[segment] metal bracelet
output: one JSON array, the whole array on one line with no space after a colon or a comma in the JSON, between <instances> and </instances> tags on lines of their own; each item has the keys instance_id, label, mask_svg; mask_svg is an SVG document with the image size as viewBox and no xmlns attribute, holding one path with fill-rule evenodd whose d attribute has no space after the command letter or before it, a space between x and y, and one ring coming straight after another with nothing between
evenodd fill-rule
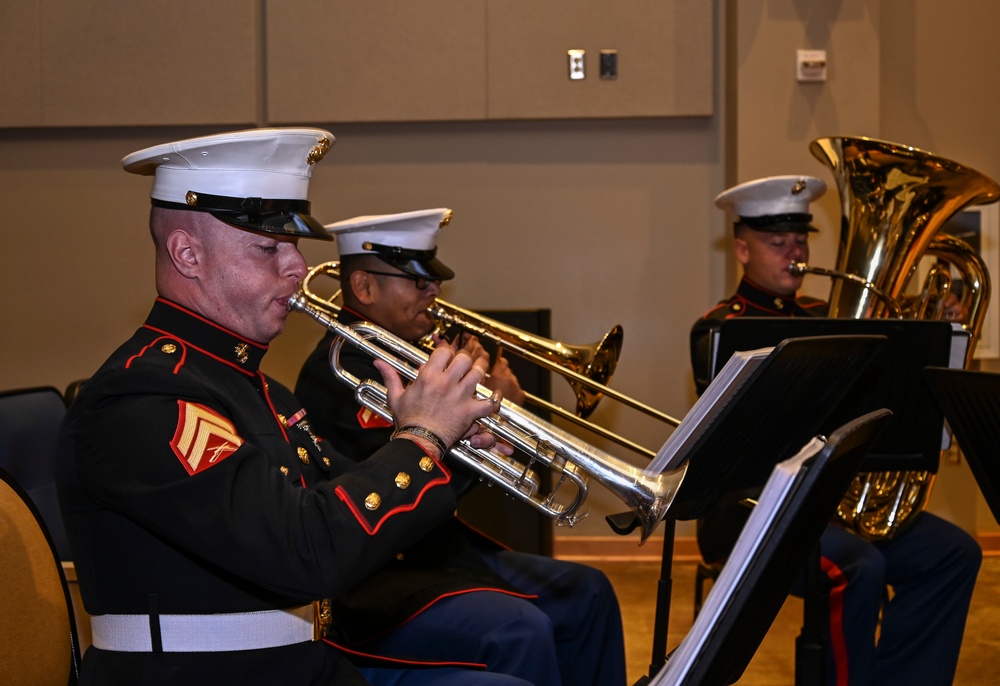
<instances>
[{"instance_id":1,"label":"metal bracelet","mask_svg":"<svg viewBox=\"0 0 1000 686\"><path fill-rule=\"evenodd\" d=\"M396 438L405 433L428 440L437 447L442 458L447 454L448 449L444 441L438 435L426 428L418 425L408 425L398 429L392 434L392 438Z\"/></svg>"}]
</instances>

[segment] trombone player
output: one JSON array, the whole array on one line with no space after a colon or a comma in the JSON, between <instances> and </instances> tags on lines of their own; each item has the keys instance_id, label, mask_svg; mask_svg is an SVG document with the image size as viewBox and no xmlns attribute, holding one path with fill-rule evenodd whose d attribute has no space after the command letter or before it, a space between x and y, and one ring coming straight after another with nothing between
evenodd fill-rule
<instances>
[{"instance_id":1,"label":"trombone player","mask_svg":"<svg viewBox=\"0 0 1000 686\"><path fill-rule=\"evenodd\" d=\"M503 549L454 518L399 553L396 559L352 592L337 609L348 624L363 617L367 630L355 637L356 648L385 657L456 664L456 684L473 678L476 683L506 684L622 686L626 680L621 617L614 591L602 572L586 566ZM440 208L395 214L357 217L326 226L338 241L343 306L338 317L342 324L368 320L409 342L418 342L436 326L426 311L440 293L440 282L453 278L454 272L437 257L436 236L451 219L450 209ZM317 431L353 460L362 461L393 437L393 426L356 403L351 388L334 377L328 360L333 334L326 334L304 364L295 387ZM522 396L521 388L501 355L484 384L516 403ZM345 370L360 378L378 378L369 355L344 347L339 358ZM372 684L425 683L399 680L387 670L363 671ZM454 344L480 359L487 357L477 339L467 338ZM477 666L487 673L469 674Z\"/></svg>"}]
</instances>

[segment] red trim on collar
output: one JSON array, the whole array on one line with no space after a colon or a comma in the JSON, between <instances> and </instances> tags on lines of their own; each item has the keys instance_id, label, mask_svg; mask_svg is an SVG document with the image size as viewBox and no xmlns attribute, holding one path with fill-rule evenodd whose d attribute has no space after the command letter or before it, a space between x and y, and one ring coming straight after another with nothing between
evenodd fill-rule
<instances>
[{"instance_id":1,"label":"red trim on collar","mask_svg":"<svg viewBox=\"0 0 1000 686\"><path fill-rule=\"evenodd\" d=\"M194 349L210 358L228 366L248 376L252 377L256 375L254 372L244 369L237 365L229 361L215 355L202 348L191 343L180 337L173 334L168 331L151 326L147 324L143 324L143 328L162 334L162 337L166 337L181 342L185 347L189 347Z\"/></svg>"},{"instance_id":2,"label":"red trim on collar","mask_svg":"<svg viewBox=\"0 0 1000 686\"><path fill-rule=\"evenodd\" d=\"M246 338L224 327L185 307L174 302L161 297L157 297L156 301L185 313L219 330L263 351L269 350L268 345L261 344Z\"/></svg>"}]
</instances>

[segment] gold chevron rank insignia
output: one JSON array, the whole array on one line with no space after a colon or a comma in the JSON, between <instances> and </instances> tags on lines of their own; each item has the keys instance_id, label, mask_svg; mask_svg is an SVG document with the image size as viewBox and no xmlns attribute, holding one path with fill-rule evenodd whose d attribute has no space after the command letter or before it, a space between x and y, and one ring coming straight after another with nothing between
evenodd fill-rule
<instances>
[{"instance_id":1,"label":"gold chevron rank insignia","mask_svg":"<svg viewBox=\"0 0 1000 686\"><path fill-rule=\"evenodd\" d=\"M172 449L190 475L203 471L209 467L220 462L238 449L244 443L232 423L213 410L201 404L178 400L179 409L178 424L173 438L170 443Z\"/></svg>"}]
</instances>

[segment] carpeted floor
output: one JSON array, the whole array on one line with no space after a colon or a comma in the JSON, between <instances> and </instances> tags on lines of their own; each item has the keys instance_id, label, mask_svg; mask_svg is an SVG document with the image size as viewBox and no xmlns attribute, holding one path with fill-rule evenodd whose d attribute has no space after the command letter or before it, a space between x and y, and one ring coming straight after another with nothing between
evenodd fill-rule
<instances>
[{"instance_id":1,"label":"carpeted floor","mask_svg":"<svg viewBox=\"0 0 1000 686\"><path fill-rule=\"evenodd\" d=\"M991 686L1000 683L1000 603L1000 557L985 558L978 580L965 635L955 686ZM653 562L587 560L587 563L604 570L614 585L621 604L625 629L629 684L633 684L650 670L655 593L659 572L659 563ZM794 686L794 643L802 623L802 601L793 597L787 600L744 675L738 683L745 686ZM673 588L667 648L675 648L693 622L693 599L695 564L677 564L673 568Z\"/></svg>"}]
</instances>

